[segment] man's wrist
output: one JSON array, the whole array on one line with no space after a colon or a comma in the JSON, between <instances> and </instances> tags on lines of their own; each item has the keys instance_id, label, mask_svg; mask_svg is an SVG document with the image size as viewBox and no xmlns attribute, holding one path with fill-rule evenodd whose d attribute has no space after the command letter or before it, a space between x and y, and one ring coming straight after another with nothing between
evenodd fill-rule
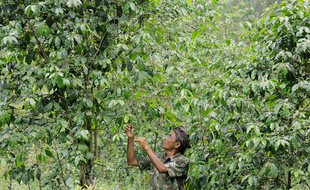
<instances>
[{"instance_id":1,"label":"man's wrist","mask_svg":"<svg viewBox=\"0 0 310 190\"><path fill-rule=\"evenodd\" d=\"M152 149L148 146L145 148L146 153L147 152Z\"/></svg>"}]
</instances>

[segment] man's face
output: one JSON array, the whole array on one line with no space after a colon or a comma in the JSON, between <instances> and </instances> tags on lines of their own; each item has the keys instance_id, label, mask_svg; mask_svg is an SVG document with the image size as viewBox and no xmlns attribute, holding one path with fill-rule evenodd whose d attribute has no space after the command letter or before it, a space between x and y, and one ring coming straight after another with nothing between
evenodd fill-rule
<instances>
[{"instance_id":1,"label":"man's face","mask_svg":"<svg viewBox=\"0 0 310 190\"><path fill-rule=\"evenodd\" d=\"M166 150L176 149L175 148L175 147L177 144L177 142L175 142L176 140L175 132L173 131L169 133L169 134L164 140L162 144L163 148Z\"/></svg>"}]
</instances>

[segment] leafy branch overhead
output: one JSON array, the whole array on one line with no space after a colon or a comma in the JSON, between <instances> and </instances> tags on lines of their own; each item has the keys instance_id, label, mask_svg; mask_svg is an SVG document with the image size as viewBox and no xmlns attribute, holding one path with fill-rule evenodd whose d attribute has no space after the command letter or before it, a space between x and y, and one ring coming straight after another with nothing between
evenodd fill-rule
<instances>
[{"instance_id":1,"label":"leafy branch overhead","mask_svg":"<svg viewBox=\"0 0 310 190\"><path fill-rule=\"evenodd\" d=\"M160 152L161 140L175 125L182 124L189 130L192 147L186 154L191 160L190 172L186 187L190 189L305 189L310 187L309 178L309 95L309 3L302 0L278 3L267 0L254 2L249 0L237 1L198 0L156 1L71 0L45 1L16 0L10 1L5 0L0 3L0 148L0 159L4 169L6 179L30 186L35 180L40 188L58 189L73 189L78 185L84 188L99 181L101 172L105 172L105 178L122 184L131 183L124 153L126 147L125 124L132 123L135 127L136 135L147 137L155 152ZM143 151L137 150L137 155L144 155ZM144 185L149 180L142 179Z\"/></svg>"}]
</instances>

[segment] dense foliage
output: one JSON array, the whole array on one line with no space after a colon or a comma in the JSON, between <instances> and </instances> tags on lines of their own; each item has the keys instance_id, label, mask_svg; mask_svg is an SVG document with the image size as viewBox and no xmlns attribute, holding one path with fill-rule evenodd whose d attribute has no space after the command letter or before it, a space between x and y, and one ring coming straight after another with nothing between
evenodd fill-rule
<instances>
[{"instance_id":1,"label":"dense foliage","mask_svg":"<svg viewBox=\"0 0 310 190\"><path fill-rule=\"evenodd\" d=\"M144 189L148 180L147 175L126 165L126 137L124 133L124 125L129 122L135 125L137 136L146 136L155 153L160 151L162 139L175 125L182 124L189 130L192 147L186 154L190 159L191 163L186 189L305 189L309 188L309 111L309 38L310 28L309 2L301 0L270 5L273 1L255 1L258 9L249 8L252 1L227 1L219 2L215 0L141 1L123 1L102 0L90 1L71 0L19 1L2 1L0 12L0 58L0 160L5 169L4 179L11 181L8 188L12 189L12 180L30 186L37 182L40 188L59 189L68 189L103 183L99 180L111 180L121 185L117 188L127 188L141 179ZM136 151L138 155L146 154L137 147ZM269 6L260 17L263 5Z\"/></svg>"}]
</instances>

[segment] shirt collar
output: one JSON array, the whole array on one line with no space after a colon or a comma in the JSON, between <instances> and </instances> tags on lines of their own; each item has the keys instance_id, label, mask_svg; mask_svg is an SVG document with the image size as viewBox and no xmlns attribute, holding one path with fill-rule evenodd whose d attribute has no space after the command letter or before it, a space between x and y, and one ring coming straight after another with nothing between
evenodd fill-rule
<instances>
[{"instance_id":1,"label":"shirt collar","mask_svg":"<svg viewBox=\"0 0 310 190\"><path fill-rule=\"evenodd\" d=\"M178 157L181 156L181 153L178 153L174 155L171 157L170 157L167 159L166 158L167 153L163 154L163 157L165 160L169 160L169 158L172 162L173 160L174 159Z\"/></svg>"}]
</instances>

